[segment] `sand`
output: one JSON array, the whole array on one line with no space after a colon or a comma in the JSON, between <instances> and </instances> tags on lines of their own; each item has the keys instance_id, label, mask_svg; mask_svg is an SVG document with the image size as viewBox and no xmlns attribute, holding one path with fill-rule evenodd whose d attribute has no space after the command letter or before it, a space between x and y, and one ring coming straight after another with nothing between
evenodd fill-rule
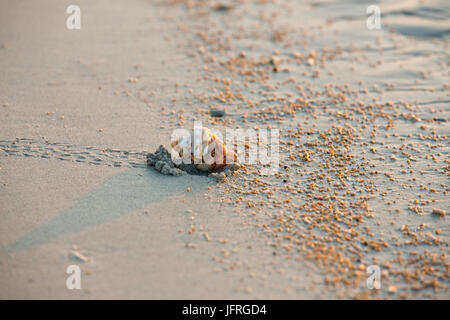
<instances>
[{"instance_id":1,"label":"sand","mask_svg":"<svg viewBox=\"0 0 450 320\"><path fill-rule=\"evenodd\" d=\"M445 216L432 214L433 210L448 210L448 36L449 24L443 8L449 9L445 1L381 2L383 29L370 32L365 26L366 6L358 2L282 3L234 3L234 7L215 7L202 2L192 8L176 1L170 6L142 0L118 1L78 1L82 11L81 30L68 30L65 25L67 3L48 1L1 1L0 54L0 299L201 299L448 298L448 246L450 229ZM174 128L192 128L194 119L221 130L227 127L279 126L283 140L293 140L293 145L281 144L282 169L280 175L261 178L253 166L223 183L201 175L165 176L146 166L146 154L168 141ZM321 191L320 174L331 177L330 187L343 182L325 169L328 157L314 144L327 129L334 130L330 137L347 138L348 152L355 161L349 167L368 172L367 176L341 175L348 183L335 188L340 201L363 217L363 224L338 230L355 238L344 240L319 228L307 229L323 222L324 208L303 206L298 220L293 223L294 207L320 201L334 207L333 192ZM65 269L74 263L82 269L81 290L67 290ZM373 264L382 266L383 274L381 290L368 290L366 268ZM330 161L346 161L336 156L345 143L333 141L336 151ZM210 116L210 107L227 110L219 119ZM336 251L319 250L330 236ZM73 249L89 259L86 263L71 255ZM290 108L289 100L302 99L301 107ZM396 125L385 130L388 115ZM312 179L316 179L318 188L310 192ZM274 202L266 197L269 184ZM290 187L305 189L294 194ZM262 74L250 73L259 68ZM295 152L295 161L288 157Z\"/></svg>"}]
</instances>

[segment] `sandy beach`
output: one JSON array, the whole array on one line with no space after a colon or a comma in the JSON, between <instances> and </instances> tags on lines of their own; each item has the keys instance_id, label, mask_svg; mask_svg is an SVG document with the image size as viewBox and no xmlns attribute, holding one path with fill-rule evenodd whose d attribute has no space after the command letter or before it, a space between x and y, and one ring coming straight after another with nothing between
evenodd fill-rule
<instances>
[{"instance_id":1,"label":"sandy beach","mask_svg":"<svg viewBox=\"0 0 450 320\"><path fill-rule=\"evenodd\" d=\"M379 1L381 28L370 30L366 24L368 3L356 1L170 1L120 0L77 1L81 11L81 29L71 30L66 27L68 1L0 1L0 299L449 299L449 140L449 67L450 7L447 1ZM192 129L195 121L223 132L228 128L279 128L279 166L275 175L263 175L258 164L246 165L222 182L202 175L165 176L146 164L146 154L168 144L175 128ZM81 268L81 290L68 290L66 268L72 264ZM380 269L380 289L368 288L371 265ZM211 117L210 109L224 110L225 117Z\"/></svg>"}]
</instances>

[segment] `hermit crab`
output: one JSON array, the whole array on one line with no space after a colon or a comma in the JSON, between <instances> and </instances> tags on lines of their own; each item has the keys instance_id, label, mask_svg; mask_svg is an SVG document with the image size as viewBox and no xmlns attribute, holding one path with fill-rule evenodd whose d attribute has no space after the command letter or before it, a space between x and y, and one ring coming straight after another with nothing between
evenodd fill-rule
<instances>
[{"instance_id":1,"label":"hermit crab","mask_svg":"<svg viewBox=\"0 0 450 320\"><path fill-rule=\"evenodd\" d=\"M219 180L224 179L239 168L237 156L235 152L226 146L222 140L208 128L201 127L192 134L186 130L180 130L172 135L170 146L170 153L162 144L155 153L149 153L147 156L147 165L154 166L157 171L167 175L180 175L185 173L205 175L209 174Z\"/></svg>"}]
</instances>

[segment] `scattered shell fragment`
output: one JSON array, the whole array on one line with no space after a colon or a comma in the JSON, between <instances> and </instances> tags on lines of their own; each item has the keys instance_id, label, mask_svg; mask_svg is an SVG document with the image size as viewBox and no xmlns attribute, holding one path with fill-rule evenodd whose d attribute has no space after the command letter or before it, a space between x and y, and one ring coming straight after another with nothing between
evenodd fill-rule
<instances>
[{"instance_id":1,"label":"scattered shell fragment","mask_svg":"<svg viewBox=\"0 0 450 320\"><path fill-rule=\"evenodd\" d=\"M389 285L388 292L392 294L397 292L398 288L397 290L397 286L393 285L391 285L390 287Z\"/></svg>"},{"instance_id":2,"label":"scattered shell fragment","mask_svg":"<svg viewBox=\"0 0 450 320\"><path fill-rule=\"evenodd\" d=\"M89 260L89 258L85 256L76 250L72 250L71 252L72 256L79 260L79 261L84 262L88 262Z\"/></svg>"}]
</instances>

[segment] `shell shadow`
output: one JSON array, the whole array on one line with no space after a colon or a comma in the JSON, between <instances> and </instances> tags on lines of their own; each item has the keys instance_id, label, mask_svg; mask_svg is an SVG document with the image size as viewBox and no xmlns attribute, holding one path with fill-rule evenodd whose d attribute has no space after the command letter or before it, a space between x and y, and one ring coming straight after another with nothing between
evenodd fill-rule
<instances>
[{"instance_id":1,"label":"shell shadow","mask_svg":"<svg viewBox=\"0 0 450 320\"><path fill-rule=\"evenodd\" d=\"M191 193L206 191L208 183L198 183L199 177L184 175L177 177L164 176L149 168L133 168L119 173L107 179L96 188L78 198L75 204L64 211L59 215L23 236L7 248L7 251L12 252L21 250L46 243L68 234L79 232L122 216L139 209L153 202L159 202L171 196L185 192L187 187L191 187Z\"/></svg>"}]
</instances>

